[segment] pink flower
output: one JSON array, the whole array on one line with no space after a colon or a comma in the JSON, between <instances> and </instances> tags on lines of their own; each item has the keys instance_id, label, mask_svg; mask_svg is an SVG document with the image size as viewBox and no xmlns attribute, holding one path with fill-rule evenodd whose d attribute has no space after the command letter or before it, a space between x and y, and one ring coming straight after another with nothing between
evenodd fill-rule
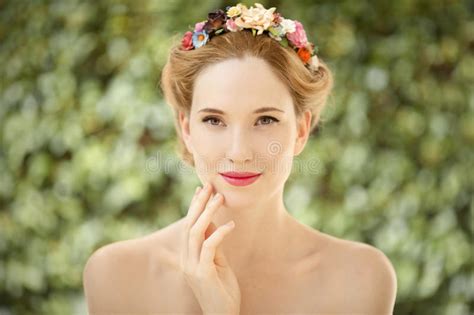
<instances>
[{"instance_id":1,"label":"pink flower","mask_svg":"<svg viewBox=\"0 0 474 315\"><path fill-rule=\"evenodd\" d=\"M286 34L287 39L295 46L299 48L305 47L308 43L306 34L302 24L298 21L294 20L296 27L296 28L295 32L289 33Z\"/></svg>"},{"instance_id":2,"label":"pink flower","mask_svg":"<svg viewBox=\"0 0 474 315\"><path fill-rule=\"evenodd\" d=\"M195 24L194 32L201 32L206 22L207 21L202 21L204 22L199 22Z\"/></svg>"},{"instance_id":3,"label":"pink flower","mask_svg":"<svg viewBox=\"0 0 474 315\"><path fill-rule=\"evenodd\" d=\"M193 32L189 31L184 34L184 35L181 42L183 50L191 50L194 48L192 40L193 34Z\"/></svg>"},{"instance_id":4,"label":"pink flower","mask_svg":"<svg viewBox=\"0 0 474 315\"><path fill-rule=\"evenodd\" d=\"M234 32L241 30L242 28L240 27L235 23L233 19L228 19L226 22L226 27L229 31Z\"/></svg>"}]
</instances>

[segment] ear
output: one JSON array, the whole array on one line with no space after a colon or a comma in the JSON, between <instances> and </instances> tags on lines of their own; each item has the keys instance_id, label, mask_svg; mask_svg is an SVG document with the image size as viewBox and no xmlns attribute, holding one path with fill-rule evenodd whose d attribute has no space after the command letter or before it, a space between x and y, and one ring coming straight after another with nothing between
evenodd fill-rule
<instances>
[{"instance_id":1,"label":"ear","mask_svg":"<svg viewBox=\"0 0 474 315\"><path fill-rule=\"evenodd\" d=\"M309 136L310 125L311 123L312 114L310 110L305 110L297 121L297 135L295 145L294 156L296 156L300 154L303 150L305 146Z\"/></svg>"},{"instance_id":2,"label":"ear","mask_svg":"<svg viewBox=\"0 0 474 315\"><path fill-rule=\"evenodd\" d=\"M193 154L194 151L192 150L193 148L191 142L190 129L189 116L184 113L185 112L179 111L178 112L179 122L181 134L183 140L186 146L187 150Z\"/></svg>"}]
</instances>

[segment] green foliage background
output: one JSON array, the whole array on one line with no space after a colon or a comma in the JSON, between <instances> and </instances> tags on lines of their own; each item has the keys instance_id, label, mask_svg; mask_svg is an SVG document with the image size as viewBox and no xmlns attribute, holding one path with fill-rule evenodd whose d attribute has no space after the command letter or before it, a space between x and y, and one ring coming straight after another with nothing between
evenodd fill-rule
<instances>
[{"instance_id":1,"label":"green foliage background","mask_svg":"<svg viewBox=\"0 0 474 315\"><path fill-rule=\"evenodd\" d=\"M180 163L174 150L175 138L172 116L157 87L161 68L174 35L180 36L210 11L236 3L224 1L134 1L130 0L102 1L82 0L28 1L0 1L0 314L86 314L82 286L82 269L91 253L104 244L145 235L169 224L185 215L194 188L199 182L193 171ZM336 86L319 128L298 160L287 186L285 202L293 215L303 222L329 234L374 245L388 256L397 271L398 287L395 314L468 314L474 309L473 241L474 47L474 4L469 1L418 0L382 1L328 1L261 1L265 7L276 6L282 16L303 22L310 40L318 45L320 57L328 62L335 74ZM312 173L299 168L316 160Z\"/></svg>"}]
</instances>

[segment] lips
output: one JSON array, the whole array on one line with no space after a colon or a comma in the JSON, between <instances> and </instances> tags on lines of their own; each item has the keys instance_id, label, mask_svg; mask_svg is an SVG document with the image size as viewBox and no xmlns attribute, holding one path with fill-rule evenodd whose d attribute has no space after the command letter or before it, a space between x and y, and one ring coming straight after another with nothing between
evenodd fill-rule
<instances>
[{"instance_id":1,"label":"lips","mask_svg":"<svg viewBox=\"0 0 474 315\"><path fill-rule=\"evenodd\" d=\"M260 177L261 173L247 172L226 172L224 173L220 173L220 174L226 182L234 186L246 186L251 184L258 180Z\"/></svg>"},{"instance_id":2,"label":"lips","mask_svg":"<svg viewBox=\"0 0 474 315\"><path fill-rule=\"evenodd\" d=\"M254 177L259 175L262 173L248 172L226 172L222 173L219 174L223 175L227 177L242 179Z\"/></svg>"}]
</instances>

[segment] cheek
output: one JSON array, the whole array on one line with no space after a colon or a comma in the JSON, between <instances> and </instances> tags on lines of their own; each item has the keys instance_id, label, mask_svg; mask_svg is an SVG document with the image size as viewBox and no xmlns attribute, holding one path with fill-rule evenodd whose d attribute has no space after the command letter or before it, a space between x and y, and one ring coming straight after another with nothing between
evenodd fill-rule
<instances>
[{"instance_id":1,"label":"cheek","mask_svg":"<svg viewBox=\"0 0 474 315\"><path fill-rule=\"evenodd\" d=\"M219 171L219 167L218 163L221 158L222 153L220 152L223 150L221 145L215 145L222 142L217 142L212 135L201 127L198 127L193 130L191 140L193 144L194 150L194 154L195 168L198 174L204 175ZM204 182L209 180L209 178L200 178Z\"/></svg>"},{"instance_id":2,"label":"cheek","mask_svg":"<svg viewBox=\"0 0 474 315\"><path fill-rule=\"evenodd\" d=\"M266 135L263 139L262 143L260 147L263 151L261 153L268 156L273 159L278 159L284 156L288 156L288 152L292 152L293 146L292 135L287 128L281 128L270 134Z\"/></svg>"},{"instance_id":3,"label":"cheek","mask_svg":"<svg viewBox=\"0 0 474 315\"><path fill-rule=\"evenodd\" d=\"M293 143L290 136L284 135L280 137L267 138L262 144L256 157L256 162L259 169L265 169L267 173L279 176L286 176L291 170L293 159Z\"/></svg>"},{"instance_id":4,"label":"cheek","mask_svg":"<svg viewBox=\"0 0 474 315\"><path fill-rule=\"evenodd\" d=\"M200 123L196 123L193 127L191 135L191 140L193 144L195 152L200 156L212 154L216 150L216 146L215 135L206 130L205 126L200 125Z\"/></svg>"},{"instance_id":5,"label":"cheek","mask_svg":"<svg viewBox=\"0 0 474 315\"><path fill-rule=\"evenodd\" d=\"M293 155L294 145L293 133L287 128L281 126L282 128L277 127L266 130L255 130L248 138L248 143L254 153L255 159L258 162L266 163L266 161L270 162L283 159ZM201 159L204 164L215 163L225 155L225 150L229 147L232 137L230 133L224 132L211 131L205 126L195 125L192 134L192 141L196 155L196 159Z\"/></svg>"}]
</instances>

